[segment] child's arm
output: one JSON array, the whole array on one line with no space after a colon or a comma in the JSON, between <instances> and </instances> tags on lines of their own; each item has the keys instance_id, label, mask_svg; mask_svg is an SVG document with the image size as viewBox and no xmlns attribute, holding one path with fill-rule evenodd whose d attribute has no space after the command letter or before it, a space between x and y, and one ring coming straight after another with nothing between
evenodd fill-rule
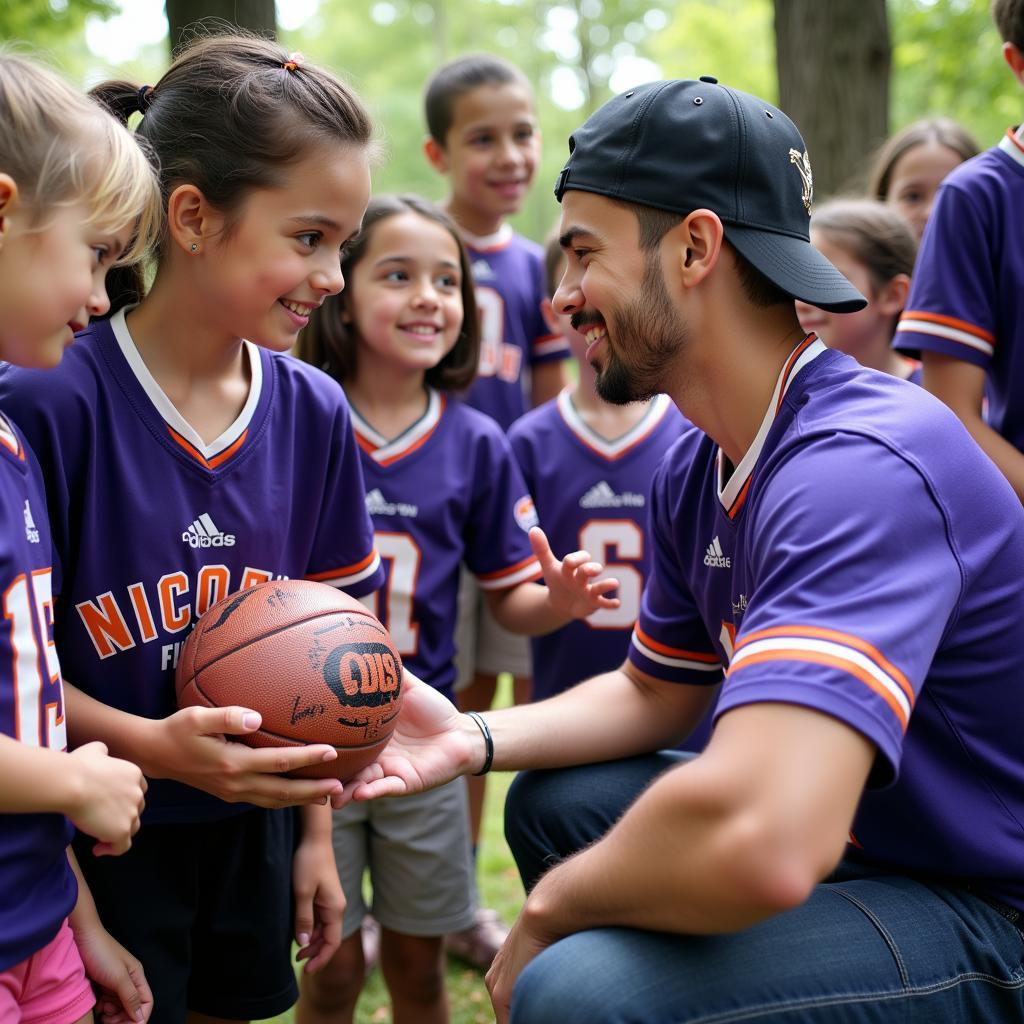
<instances>
[{"instance_id":1,"label":"child's arm","mask_svg":"<svg viewBox=\"0 0 1024 1024\"><path fill-rule=\"evenodd\" d=\"M569 377L566 367L566 360L561 359L535 364L531 370L531 401L533 407L537 407L555 398L569 383Z\"/></svg>"},{"instance_id":2,"label":"child's arm","mask_svg":"<svg viewBox=\"0 0 1024 1024\"><path fill-rule=\"evenodd\" d=\"M96 1008L99 1019L105 1024L125 1024L130 1021L143 1022L148 1020L153 1007L153 997L140 962L113 938L102 925L93 898L72 850L68 848L68 860L78 880L78 898L75 908L68 917L88 978L100 989Z\"/></svg>"},{"instance_id":3,"label":"child's arm","mask_svg":"<svg viewBox=\"0 0 1024 1024\"><path fill-rule=\"evenodd\" d=\"M619 586L616 579L593 580L603 572L602 564L592 561L586 551L573 552L560 561L554 556L543 530L533 526L529 534L532 547L541 567L546 585L540 586L528 581L502 591L485 591L489 607L499 623L511 632L532 636L545 635L578 618L585 618L601 608L618 608L619 599L605 596Z\"/></svg>"},{"instance_id":4,"label":"child's arm","mask_svg":"<svg viewBox=\"0 0 1024 1024\"><path fill-rule=\"evenodd\" d=\"M922 353L923 371L922 383L926 389L946 404L958 417L978 444L1008 480L1020 499L1024 502L1024 454L985 422L982 415L985 378L985 370L975 364L936 352L926 351Z\"/></svg>"},{"instance_id":5,"label":"child's arm","mask_svg":"<svg viewBox=\"0 0 1024 1024\"><path fill-rule=\"evenodd\" d=\"M255 749L227 739L225 735L239 735L257 730L262 722L258 713L241 707L214 708L190 707L162 719L148 719L115 709L82 692L64 680L65 700L68 707L69 735L77 743L100 739L116 754L136 763L149 778L173 778L230 802L247 802L268 808L302 804L321 804L340 797L342 785L335 779L292 779L276 774L337 758L335 749L326 745Z\"/></svg>"},{"instance_id":6,"label":"child's arm","mask_svg":"<svg viewBox=\"0 0 1024 1024\"><path fill-rule=\"evenodd\" d=\"M330 807L302 807L301 818L302 835L293 859L293 882L295 898L295 938L300 948L296 960L308 960L303 971L308 974L315 973L329 961L340 944L342 918L346 902L337 869L332 842L332 811Z\"/></svg>"},{"instance_id":7,"label":"child's arm","mask_svg":"<svg viewBox=\"0 0 1024 1024\"><path fill-rule=\"evenodd\" d=\"M103 743L89 743L70 753L39 747L31 747L5 735L0 735L0 811L12 813L51 812L65 814L77 828L99 840L93 851L98 855L123 853L130 845L132 835L138 830L146 783L139 768L128 761L109 756Z\"/></svg>"}]
</instances>

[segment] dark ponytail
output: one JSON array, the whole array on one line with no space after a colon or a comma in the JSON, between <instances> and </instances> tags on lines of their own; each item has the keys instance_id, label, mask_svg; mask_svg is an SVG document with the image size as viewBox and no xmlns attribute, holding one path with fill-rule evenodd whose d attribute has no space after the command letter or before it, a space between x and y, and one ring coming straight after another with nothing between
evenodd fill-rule
<instances>
[{"instance_id":1,"label":"dark ponytail","mask_svg":"<svg viewBox=\"0 0 1024 1024\"><path fill-rule=\"evenodd\" d=\"M94 88L91 94L124 122L137 111L144 115L135 130L158 167L164 209L173 190L185 182L196 186L210 203L227 216L227 234L233 229L232 217L252 190L281 186L288 167L302 159L314 146L340 143L366 149L372 142L372 122L357 95L330 72L304 62L272 41L249 35L216 35L194 41L180 53L163 77L150 89L124 81L108 81ZM112 311L141 298L141 278L114 294L111 290L123 282L110 282ZM166 248L166 227L157 257Z\"/></svg>"}]
</instances>

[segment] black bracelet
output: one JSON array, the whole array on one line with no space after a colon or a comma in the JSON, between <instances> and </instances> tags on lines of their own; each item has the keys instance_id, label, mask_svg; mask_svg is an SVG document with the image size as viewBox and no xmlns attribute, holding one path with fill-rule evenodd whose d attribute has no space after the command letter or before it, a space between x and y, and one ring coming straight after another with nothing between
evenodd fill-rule
<instances>
[{"instance_id":1,"label":"black bracelet","mask_svg":"<svg viewBox=\"0 0 1024 1024\"><path fill-rule=\"evenodd\" d=\"M466 714L475 721L480 729L484 739L485 745L485 759L482 768L473 774L475 776L481 776L486 774L491 770L494 753L493 737L485 720L480 714L474 711L467 711Z\"/></svg>"}]
</instances>

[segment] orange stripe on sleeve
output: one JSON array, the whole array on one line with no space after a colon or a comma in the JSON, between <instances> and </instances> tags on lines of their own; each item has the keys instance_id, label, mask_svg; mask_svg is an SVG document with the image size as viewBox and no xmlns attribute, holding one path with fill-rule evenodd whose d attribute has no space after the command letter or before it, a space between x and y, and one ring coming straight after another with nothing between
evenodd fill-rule
<instances>
[{"instance_id":1,"label":"orange stripe on sleeve","mask_svg":"<svg viewBox=\"0 0 1024 1024\"><path fill-rule=\"evenodd\" d=\"M744 637L737 647L737 652L750 642L762 639L780 637L806 637L833 641L855 649L867 656L897 683L905 695L912 708L916 699L913 689L904 674L894 665L873 645L856 636L821 627L807 626L780 626L757 631Z\"/></svg>"},{"instance_id":2,"label":"orange stripe on sleeve","mask_svg":"<svg viewBox=\"0 0 1024 1024\"><path fill-rule=\"evenodd\" d=\"M951 327L973 335L992 344L996 341L994 334L964 320L944 315L923 311L906 310L901 314L900 321L913 320L921 320Z\"/></svg>"},{"instance_id":3,"label":"orange stripe on sleeve","mask_svg":"<svg viewBox=\"0 0 1024 1024\"><path fill-rule=\"evenodd\" d=\"M839 670L847 674L855 676L877 694L882 697L901 723L901 728L905 732L909 723L903 709L891 693L868 673L853 663L825 653L800 649L778 649L751 655L740 662L734 664L730 672L731 676L749 666L771 661L800 661L819 664Z\"/></svg>"},{"instance_id":4,"label":"orange stripe on sleeve","mask_svg":"<svg viewBox=\"0 0 1024 1024\"><path fill-rule=\"evenodd\" d=\"M368 567L378 555L375 548L362 560L354 564L336 569L331 571L306 575L305 578L309 580L316 581L327 579L332 579L357 573Z\"/></svg>"},{"instance_id":5,"label":"orange stripe on sleeve","mask_svg":"<svg viewBox=\"0 0 1024 1024\"><path fill-rule=\"evenodd\" d=\"M697 652L674 648L655 640L645 633L638 624L634 627L638 637L643 644L658 653L671 657L679 658L713 664L719 663L720 659L716 653Z\"/></svg>"},{"instance_id":6,"label":"orange stripe on sleeve","mask_svg":"<svg viewBox=\"0 0 1024 1024\"><path fill-rule=\"evenodd\" d=\"M483 581L496 580L520 571L526 567L531 563L537 561L535 555L530 556L513 565L500 570L485 574L480 574L478 578Z\"/></svg>"}]
</instances>

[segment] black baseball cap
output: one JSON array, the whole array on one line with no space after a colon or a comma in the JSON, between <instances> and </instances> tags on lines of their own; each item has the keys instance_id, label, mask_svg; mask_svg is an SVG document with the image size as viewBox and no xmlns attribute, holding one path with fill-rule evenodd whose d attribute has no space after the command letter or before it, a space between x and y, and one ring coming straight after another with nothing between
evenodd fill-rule
<instances>
[{"instance_id":1,"label":"black baseball cap","mask_svg":"<svg viewBox=\"0 0 1024 1024\"><path fill-rule=\"evenodd\" d=\"M725 237L750 263L787 294L830 312L853 312L866 306L866 299L808 240L813 189L810 164L804 141L794 123L779 109L752 95L722 85L714 77L656 82L630 89L603 105L569 139L570 156L557 181L554 192L560 202L565 190L580 190L684 215L702 207L714 211L723 222Z\"/></svg>"}]
</instances>

